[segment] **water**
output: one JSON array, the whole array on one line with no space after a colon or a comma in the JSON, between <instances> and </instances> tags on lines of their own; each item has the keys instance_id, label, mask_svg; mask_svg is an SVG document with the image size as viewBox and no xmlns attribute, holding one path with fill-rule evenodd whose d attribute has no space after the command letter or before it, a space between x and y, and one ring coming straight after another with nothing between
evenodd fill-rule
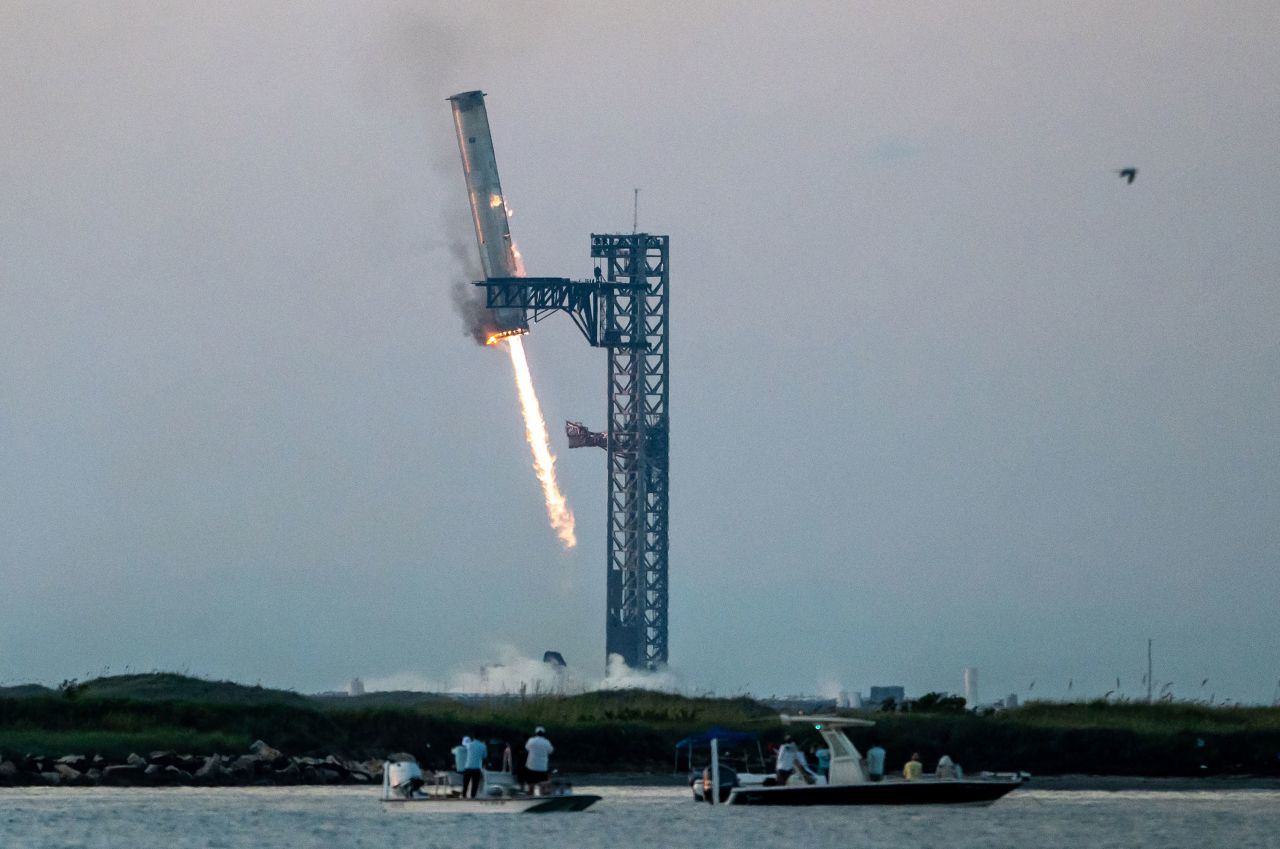
<instances>
[{"instance_id":1,"label":"water","mask_svg":"<svg viewBox=\"0 0 1280 849\"><path fill-rule=\"evenodd\" d=\"M310 787L230 789L0 789L0 847L184 847L267 849L277 847L376 847L380 849L526 849L624 849L628 847L842 849L881 847L896 849L1055 849L1159 847L1165 849L1280 847L1280 790L1128 792L1021 790L988 808L713 808L693 803L684 788L632 787L579 788L606 797L587 812L557 815L429 815L384 813L371 789Z\"/></svg>"}]
</instances>

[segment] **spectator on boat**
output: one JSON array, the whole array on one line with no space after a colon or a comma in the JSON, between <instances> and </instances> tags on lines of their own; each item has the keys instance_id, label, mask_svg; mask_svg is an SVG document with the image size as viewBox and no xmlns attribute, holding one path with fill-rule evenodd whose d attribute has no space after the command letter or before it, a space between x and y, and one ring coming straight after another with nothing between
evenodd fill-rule
<instances>
[{"instance_id":1,"label":"spectator on boat","mask_svg":"<svg viewBox=\"0 0 1280 849\"><path fill-rule=\"evenodd\" d=\"M547 781L549 777L549 757L554 751L554 747L547 738L544 726L537 726L534 735L525 742L525 749L527 753L524 781L528 784L528 792L534 793L537 785Z\"/></svg>"},{"instance_id":2,"label":"spectator on boat","mask_svg":"<svg viewBox=\"0 0 1280 849\"><path fill-rule=\"evenodd\" d=\"M463 798L475 798L483 780L483 767L484 761L487 756L487 747L481 740L473 738L467 746L465 766L463 773Z\"/></svg>"},{"instance_id":3,"label":"spectator on boat","mask_svg":"<svg viewBox=\"0 0 1280 849\"><path fill-rule=\"evenodd\" d=\"M775 779L778 786L785 785L794 768L796 749L791 736L787 734L783 743L777 750L775 766Z\"/></svg>"},{"instance_id":4,"label":"spectator on boat","mask_svg":"<svg viewBox=\"0 0 1280 849\"><path fill-rule=\"evenodd\" d=\"M825 778L829 778L829 774L831 753L829 747L824 747L816 750L815 757L819 773Z\"/></svg>"},{"instance_id":5,"label":"spectator on boat","mask_svg":"<svg viewBox=\"0 0 1280 849\"><path fill-rule=\"evenodd\" d=\"M918 753L913 753L912 758L903 766L903 777L907 780L916 780L921 778L923 773L923 766Z\"/></svg>"},{"instance_id":6,"label":"spectator on boat","mask_svg":"<svg viewBox=\"0 0 1280 849\"><path fill-rule=\"evenodd\" d=\"M878 782L882 780L884 776L886 753L884 749L877 741L873 740L866 756L866 767L869 780L873 782Z\"/></svg>"},{"instance_id":7,"label":"spectator on boat","mask_svg":"<svg viewBox=\"0 0 1280 849\"><path fill-rule=\"evenodd\" d=\"M936 774L939 779L951 779L958 778L958 768L949 756L945 754L940 759L936 768Z\"/></svg>"},{"instance_id":8,"label":"spectator on boat","mask_svg":"<svg viewBox=\"0 0 1280 849\"><path fill-rule=\"evenodd\" d=\"M454 759L454 767L456 772L461 773L466 769L467 747L471 741L470 736L464 736L459 745L454 747L451 751Z\"/></svg>"},{"instance_id":9,"label":"spectator on boat","mask_svg":"<svg viewBox=\"0 0 1280 849\"><path fill-rule=\"evenodd\" d=\"M807 759L804 750L797 747L796 764L795 772L803 779L806 784L811 784L815 783L816 774Z\"/></svg>"}]
</instances>

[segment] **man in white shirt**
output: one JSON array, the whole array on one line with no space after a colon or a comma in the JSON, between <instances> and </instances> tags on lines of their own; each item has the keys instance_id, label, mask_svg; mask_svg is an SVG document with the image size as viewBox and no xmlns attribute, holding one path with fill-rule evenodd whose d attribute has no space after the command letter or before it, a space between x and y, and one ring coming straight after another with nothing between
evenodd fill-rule
<instances>
[{"instance_id":1,"label":"man in white shirt","mask_svg":"<svg viewBox=\"0 0 1280 849\"><path fill-rule=\"evenodd\" d=\"M546 782L549 776L549 756L554 752L554 748L545 735L545 729L539 725L535 730L534 735L527 740L524 747L527 753L525 768L525 777L530 793L533 793L536 785Z\"/></svg>"},{"instance_id":2,"label":"man in white shirt","mask_svg":"<svg viewBox=\"0 0 1280 849\"><path fill-rule=\"evenodd\" d=\"M802 757L791 736L787 734L781 747L779 747L775 766L776 782L779 786L785 785L796 767L798 758Z\"/></svg>"},{"instance_id":3,"label":"man in white shirt","mask_svg":"<svg viewBox=\"0 0 1280 849\"><path fill-rule=\"evenodd\" d=\"M464 736L460 744L452 749L451 752L454 758L455 771L460 774L465 770L466 766L467 747L471 741L470 736Z\"/></svg>"}]
</instances>

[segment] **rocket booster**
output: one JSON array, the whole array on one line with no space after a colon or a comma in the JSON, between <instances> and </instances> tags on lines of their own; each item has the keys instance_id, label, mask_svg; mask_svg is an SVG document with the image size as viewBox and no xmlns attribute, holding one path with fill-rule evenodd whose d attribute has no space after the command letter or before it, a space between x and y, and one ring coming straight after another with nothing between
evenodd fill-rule
<instances>
[{"instance_id":1,"label":"rocket booster","mask_svg":"<svg viewBox=\"0 0 1280 849\"><path fill-rule=\"evenodd\" d=\"M507 208L500 184L483 92L477 90L458 94L449 98L453 115L483 271L486 278L523 276L510 233ZM501 308L491 310L496 331L505 335L511 332L528 331L523 308Z\"/></svg>"}]
</instances>

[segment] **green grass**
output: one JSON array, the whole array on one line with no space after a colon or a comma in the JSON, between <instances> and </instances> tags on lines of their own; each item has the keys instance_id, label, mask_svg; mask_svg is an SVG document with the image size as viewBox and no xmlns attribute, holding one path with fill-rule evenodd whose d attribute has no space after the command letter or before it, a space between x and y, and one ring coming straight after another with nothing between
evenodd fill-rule
<instances>
[{"instance_id":1,"label":"green grass","mask_svg":"<svg viewBox=\"0 0 1280 849\"><path fill-rule=\"evenodd\" d=\"M226 681L214 681L172 673L143 674L110 676L94 679L80 685L79 697L107 699L120 698L144 701L183 701L210 704L256 705L261 704L310 704L309 698L295 692L240 684Z\"/></svg>"},{"instance_id":2,"label":"green grass","mask_svg":"<svg viewBox=\"0 0 1280 849\"><path fill-rule=\"evenodd\" d=\"M0 729L0 752L5 758L29 754L54 757L66 754L101 755L105 758L122 760L132 752L145 756L152 751L173 751L185 754L236 754L244 752L252 741L240 736L220 732L200 733L180 728L156 728L139 732L102 731L94 730L57 731L44 729L7 729Z\"/></svg>"},{"instance_id":3,"label":"green grass","mask_svg":"<svg viewBox=\"0 0 1280 849\"><path fill-rule=\"evenodd\" d=\"M816 733L800 724L784 730L771 710L745 698L723 699L689 697L638 690L460 701L437 694L372 694L357 698L310 697L284 691L163 674L96 679L66 694L30 689L0 693L0 752L13 753L125 755L166 748L190 754L243 752L258 738L291 755L337 755L356 758L380 757L394 751L409 751L431 766L443 765L452 746L466 733L519 746L537 724L546 726L557 748L557 765L564 770L670 770L675 741L714 724L757 732L766 745L794 732L803 745L820 742ZM927 762L948 753L968 769L1022 769L1038 773L1088 772L1108 774L1191 775L1226 772L1280 773L1280 708L1223 708L1181 703L1151 705L1099 703L1033 703L994 715L867 713L877 726L849 732L855 743L865 749L873 735L887 747L891 766L918 750Z\"/></svg>"},{"instance_id":4,"label":"green grass","mask_svg":"<svg viewBox=\"0 0 1280 849\"><path fill-rule=\"evenodd\" d=\"M1100 700L1086 703L1055 703L1033 702L1004 715L1004 720L1028 726L1055 728L1099 728L1128 730L1137 733L1174 733L1178 732L1217 733L1229 731L1280 731L1280 709L1264 707L1214 707L1206 705L1173 702L1152 704L1104 702Z\"/></svg>"}]
</instances>

